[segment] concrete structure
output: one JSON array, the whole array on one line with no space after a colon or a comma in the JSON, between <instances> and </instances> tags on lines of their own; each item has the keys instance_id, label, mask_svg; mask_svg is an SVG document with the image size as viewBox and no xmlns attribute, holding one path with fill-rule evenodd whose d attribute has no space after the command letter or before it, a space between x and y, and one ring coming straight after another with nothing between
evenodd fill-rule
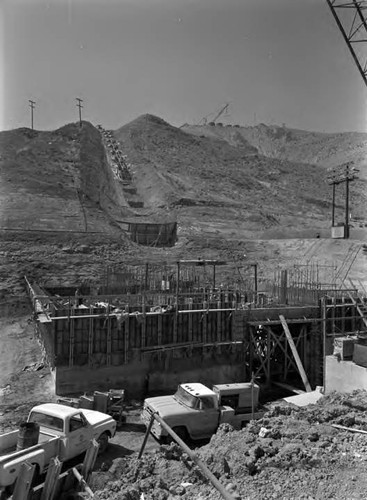
<instances>
[{"instance_id":1,"label":"concrete structure","mask_svg":"<svg viewBox=\"0 0 367 500\"><path fill-rule=\"evenodd\" d=\"M358 389L367 390L367 367L357 365L352 361L345 361L339 360L337 356L331 356L326 356L325 377L325 395L335 391L344 393L348 393Z\"/></svg>"}]
</instances>

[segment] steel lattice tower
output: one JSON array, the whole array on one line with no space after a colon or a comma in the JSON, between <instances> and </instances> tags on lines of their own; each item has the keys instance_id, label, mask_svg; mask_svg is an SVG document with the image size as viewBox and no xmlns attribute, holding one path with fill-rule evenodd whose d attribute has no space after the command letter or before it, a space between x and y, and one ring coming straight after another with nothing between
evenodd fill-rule
<instances>
[{"instance_id":1,"label":"steel lattice tower","mask_svg":"<svg viewBox=\"0 0 367 500\"><path fill-rule=\"evenodd\" d=\"M366 53L367 43L367 0L325 0L329 6L337 24L346 42L365 84L367 85L367 57Z\"/></svg>"}]
</instances>

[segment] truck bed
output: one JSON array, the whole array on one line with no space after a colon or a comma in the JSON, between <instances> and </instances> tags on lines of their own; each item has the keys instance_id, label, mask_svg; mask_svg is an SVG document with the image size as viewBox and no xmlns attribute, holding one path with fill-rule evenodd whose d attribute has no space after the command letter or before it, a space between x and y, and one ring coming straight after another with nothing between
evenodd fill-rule
<instances>
[{"instance_id":1,"label":"truck bed","mask_svg":"<svg viewBox=\"0 0 367 500\"><path fill-rule=\"evenodd\" d=\"M16 452L16 449L19 431L15 430L2 435L0 435L0 457L4 457ZM42 444L47 442L56 437L55 436L44 432L40 432L38 442L37 444Z\"/></svg>"}]
</instances>

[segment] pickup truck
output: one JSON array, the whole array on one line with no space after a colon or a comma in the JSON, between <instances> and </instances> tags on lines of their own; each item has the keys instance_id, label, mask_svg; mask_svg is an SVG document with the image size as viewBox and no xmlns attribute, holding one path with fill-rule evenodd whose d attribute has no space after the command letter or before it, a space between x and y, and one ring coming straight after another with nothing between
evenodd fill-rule
<instances>
[{"instance_id":1,"label":"pickup truck","mask_svg":"<svg viewBox=\"0 0 367 500\"><path fill-rule=\"evenodd\" d=\"M114 436L116 429L116 421L108 415L96 411L83 409L83 411L63 405L52 403L48 403L33 407L29 414L27 421L37 423L39 427L38 443L33 446L17 451L16 448L18 440L18 430L13 431L0 435L0 490L11 490L14 485L20 470L21 465L26 461L31 464L36 464L36 474L42 474L47 471L51 458L58 457L61 462L65 462L86 451L92 439L96 439L100 446L99 453L104 452L108 445L108 439Z\"/></svg>"},{"instance_id":2,"label":"pickup truck","mask_svg":"<svg viewBox=\"0 0 367 500\"><path fill-rule=\"evenodd\" d=\"M210 438L222 423L228 423L238 430L252 419L260 419L264 414L264 409L258 409L259 385L250 383L239 383L214 385L212 390L200 383L186 383L179 385L175 395L147 398L144 402L144 406L141 418L144 425L148 426L152 413L157 413L173 430L184 441L189 439L194 440ZM160 441L166 441L169 437L167 433L158 422L155 420L150 430L154 437Z\"/></svg>"}]
</instances>

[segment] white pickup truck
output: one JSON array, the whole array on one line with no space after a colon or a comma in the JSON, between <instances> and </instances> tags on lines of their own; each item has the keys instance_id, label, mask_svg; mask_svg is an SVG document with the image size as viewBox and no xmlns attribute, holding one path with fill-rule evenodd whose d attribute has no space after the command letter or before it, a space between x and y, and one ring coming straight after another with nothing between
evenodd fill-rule
<instances>
[{"instance_id":1,"label":"white pickup truck","mask_svg":"<svg viewBox=\"0 0 367 500\"><path fill-rule=\"evenodd\" d=\"M214 385L212 390L200 383L180 384L174 395L148 398L144 401L144 406L141 419L147 427L153 413L157 413L174 431L184 441L188 439L196 440L210 438L216 431L219 425L223 423L230 423L234 428L239 429L252 419L260 419L264 414L264 410L258 408L259 386L251 383L238 383ZM158 440L163 441L168 438L168 434L157 421L154 421L150 431Z\"/></svg>"},{"instance_id":2,"label":"white pickup truck","mask_svg":"<svg viewBox=\"0 0 367 500\"><path fill-rule=\"evenodd\" d=\"M114 436L116 429L116 421L108 415L92 410L82 410L59 404L47 403L35 407L31 410L27 421L39 424L39 432L38 443L27 448L16 451L19 429L0 435L0 490L11 490L19 473L22 463L26 462L36 465L36 473L41 474L47 471L51 458L58 457L61 462L65 462L86 451L92 439L96 439L100 444L99 452L103 452L107 447L109 438Z\"/></svg>"}]
</instances>

